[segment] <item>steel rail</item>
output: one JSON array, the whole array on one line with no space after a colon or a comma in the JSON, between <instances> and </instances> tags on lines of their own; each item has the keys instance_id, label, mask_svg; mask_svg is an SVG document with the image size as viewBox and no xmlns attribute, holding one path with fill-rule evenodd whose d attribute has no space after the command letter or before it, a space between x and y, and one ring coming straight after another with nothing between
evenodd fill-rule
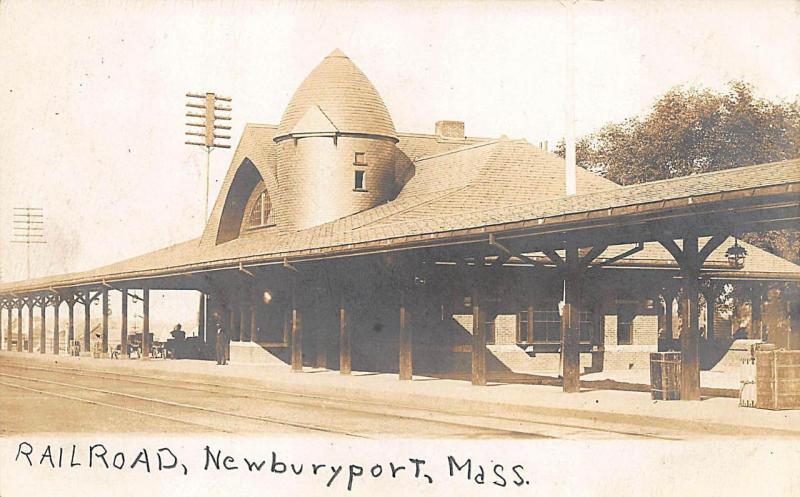
<instances>
[{"instance_id":1,"label":"steel rail","mask_svg":"<svg viewBox=\"0 0 800 497\"><path fill-rule=\"evenodd\" d=\"M189 421L169 416L161 415L156 413L134 409L90 399L36 389L16 384L4 382L0 381L0 385L13 388L34 392L40 394L47 395L104 407L107 407L141 415L182 423L232 434L233 432L228 430L222 429L209 425ZM10 376L1 374L3 376Z\"/></svg>"},{"instance_id":2,"label":"steel rail","mask_svg":"<svg viewBox=\"0 0 800 497\"><path fill-rule=\"evenodd\" d=\"M339 406L323 406L330 409L348 412L355 412L363 415L389 417L446 425L462 427L477 428L485 432L498 432L529 436L533 435L542 438L555 438L540 433L493 427L480 426L473 423L428 419L417 416L404 415L392 413L379 413ZM290 400L258 397L238 394L231 395L227 391L223 392L231 397L245 398L265 402L270 402L302 407L308 407L313 404ZM168 388L201 392L216 393L221 392L207 389L179 387L153 382L122 380L117 379L117 381L124 381L146 385L151 385ZM286 424L297 427L310 427L318 431L333 432L361 438L370 438L366 436L354 434L350 432L323 428L317 426L286 422L279 422L279 424ZM334 404L347 404L351 402L341 402L321 397L316 398ZM229 414L238 417L244 417L259 420L262 418L236 414ZM72 387L95 390L91 387L83 387L70 384ZM51 382L50 380L32 379L31 381ZM292 395L285 392L273 392L282 395ZM89 376L75 373L67 373L76 376ZM116 393L117 395L130 396L130 394ZM1 372L0 376L10 376ZM90 378L103 377L95 375ZM111 379L107 375L105 379ZM160 399L155 399L161 403ZM148 398L136 399L143 400Z\"/></svg>"},{"instance_id":3,"label":"steel rail","mask_svg":"<svg viewBox=\"0 0 800 497\"><path fill-rule=\"evenodd\" d=\"M148 385L211 393L223 393L229 396L308 407L311 403L298 401L299 398L334 404L334 409L420 421L471 427L479 429L554 438L540 433L511 429L482 426L470 421L453 421L437 420L408 414L390 413L377 413L363 410L364 406L386 408L386 403L377 401L337 399L316 395L290 392L272 389L170 379L176 383L181 383L199 388L180 387L173 385L165 385L156 381L141 381L143 380L156 380L149 376L100 370L89 371L78 368L67 368L63 367L47 368L24 366L15 366L20 369L37 370L48 372L60 372L77 376L96 378L117 379L116 377L136 378L136 380L118 380ZM519 424L523 423L533 429L538 425L560 428L567 428L599 433L610 433L632 437L668 440L679 440L679 438L651 433L643 433L623 430L607 427L606 428L537 420L533 421L526 421L501 415L485 415L439 409L422 408L404 405L393 406L409 411L416 411L461 417L468 417L495 422L499 421ZM277 395L291 398L287 399L264 398L245 394L232 394L231 390ZM361 405L361 409L353 408Z\"/></svg>"},{"instance_id":4,"label":"steel rail","mask_svg":"<svg viewBox=\"0 0 800 497\"><path fill-rule=\"evenodd\" d=\"M154 398L90 387L77 385L38 378L32 378L4 373L0 373L0 376L26 381L49 384L98 393L132 399L186 409L196 410L233 417L305 429L330 433L335 433L358 438L369 438L362 435L355 434L341 430L331 429L310 424L296 423L282 420L265 416L252 416L243 414L239 414L217 409ZM62 394L52 393L50 394L59 396ZM122 409L128 409L121 406L117 406Z\"/></svg>"}]
</instances>

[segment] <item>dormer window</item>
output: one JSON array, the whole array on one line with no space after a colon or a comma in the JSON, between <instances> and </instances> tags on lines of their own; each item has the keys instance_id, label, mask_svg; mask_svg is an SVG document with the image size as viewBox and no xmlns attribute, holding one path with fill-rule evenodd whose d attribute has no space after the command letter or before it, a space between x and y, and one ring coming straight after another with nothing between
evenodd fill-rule
<instances>
[{"instance_id":1,"label":"dormer window","mask_svg":"<svg viewBox=\"0 0 800 497\"><path fill-rule=\"evenodd\" d=\"M354 165L361 166L365 166L367 165L366 158L366 153L364 152L355 152L354 155Z\"/></svg>"},{"instance_id":2,"label":"dormer window","mask_svg":"<svg viewBox=\"0 0 800 497\"><path fill-rule=\"evenodd\" d=\"M271 209L271 201L266 189L264 189L256 198L251 208L248 220L248 228L254 228L263 227L269 225L269 216Z\"/></svg>"}]
</instances>

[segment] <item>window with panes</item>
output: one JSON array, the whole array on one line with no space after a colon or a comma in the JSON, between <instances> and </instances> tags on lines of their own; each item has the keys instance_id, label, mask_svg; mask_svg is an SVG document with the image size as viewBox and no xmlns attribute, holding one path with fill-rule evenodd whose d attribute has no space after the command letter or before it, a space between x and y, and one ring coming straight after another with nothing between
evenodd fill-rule
<instances>
[{"instance_id":1,"label":"window with panes","mask_svg":"<svg viewBox=\"0 0 800 497\"><path fill-rule=\"evenodd\" d=\"M251 208L248 220L248 227L255 228L266 226L269 224L269 215L271 211L271 202L267 190L265 189L257 196Z\"/></svg>"},{"instance_id":2,"label":"window with panes","mask_svg":"<svg viewBox=\"0 0 800 497\"><path fill-rule=\"evenodd\" d=\"M547 303L533 308L533 343L560 343L561 333L561 317L559 313L557 303ZM518 312L517 319L517 343L531 343L528 339L528 323L531 317L528 309ZM593 325L590 311L580 311L580 342L590 342L593 331Z\"/></svg>"}]
</instances>

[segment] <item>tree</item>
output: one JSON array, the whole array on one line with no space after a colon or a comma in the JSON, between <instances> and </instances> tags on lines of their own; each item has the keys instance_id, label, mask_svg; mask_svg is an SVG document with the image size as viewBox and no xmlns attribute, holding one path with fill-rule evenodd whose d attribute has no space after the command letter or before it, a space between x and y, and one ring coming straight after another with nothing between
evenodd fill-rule
<instances>
[{"instance_id":1,"label":"tree","mask_svg":"<svg viewBox=\"0 0 800 497\"><path fill-rule=\"evenodd\" d=\"M577 164L624 185L800 157L800 99L790 102L774 102L754 96L753 86L741 81L734 81L722 92L717 93L707 89L676 87L658 99L647 114L608 124L596 132L581 138L576 145ZM800 239L797 229L745 234L744 239L757 246L795 262L800 262ZM556 152L564 156L564 146L561 142Z\"/></svg>"}]
</instances>

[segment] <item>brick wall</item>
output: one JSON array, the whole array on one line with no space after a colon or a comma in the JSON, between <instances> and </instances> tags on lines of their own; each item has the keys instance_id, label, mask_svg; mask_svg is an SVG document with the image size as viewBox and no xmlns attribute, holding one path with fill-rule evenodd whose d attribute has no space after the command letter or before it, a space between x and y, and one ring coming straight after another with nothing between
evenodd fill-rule
<instances>
[{"instance_id":1,"label":"brick wall","mask_svg":"<svg viewBox=\"0 0 800 497\"><path fill-rule=\"evenodd\" d=\"M638 315L634 318L633 325L633 334L632 345L657 345L658 337L658 315Z\"/></svg>"},{"instance_id":2,"label":"brick wall","mask_svg":"<svg viewBox=\"0 0 800 497\"><path fill-rule=\"evenodd\" d=\"M631 343L627 345L621 345L618 343L617 332L618 316L614 313L605 314L604 320L605 324L604 328L605 344L606 348L615 346L624 347L628 346L657 345L658 339L658 316L655 314L638 314L633 319Z\"/></svg>"},{"instance_id":3,"label":"brick wall","mask_svg":"<svg viewBox=\"0 0 800 497\"><path fill-rule=\"evenodd\" d=\"M516 336L517 318L516 314L498 314L494 321L495 331L495 345L512 345L516 346ZM472 314L454 314L453 319L465 330L472 335L473 318Z\"/></svg>"},{"instance_id":4,"label":"brick wall","mask_svg":"<svg viewBox=\"0 0 800 497\"><path fill-rule=\"evenodd\" d=\"M464 139L465 135L465 125L463 121L458 121L442 120L435 123L435 129L437 137L455 139Z\"/></svg>"},{"instance_id":5,"label":"brick wall","mask_svg":"<svg viewBox=\"0 0 800 497\"><path fill-rule=\"evenodd\" d=\"M657 346L653 346L651 350L608 350L604 353L603 364L604 371L635 369L649 369L649 353L657 351Z\"/></svg>"},{"instance_id":6,"label":"brick wall","mask_svg":"<svg viewBox=\"0 0 800 497\"><path fill-rule=\"evenodd\" d=\"M472 314L453 314L453 319L462 327L469 333L472 334L473 317Z\"/></svg>"},{"instance_id":7,"label":"brick wall","mask_svg":"<svg viewBox=\"0 0 800 497\"><path fill-rule=\"evenodd\" d=\"M517 319L516 314L502 314L497 316L494 323L495 327L495 344L500 345L516 345L516 337Z\"/></svg>"},{"instance_id":8,"label":"brick wall","mask_svg":"<svg viewBox=\"0 0 800 497\"><path fill-rule=\"evenodd\" d=\"M617 325L618 319L616 314L606 314L604 321L605 325L604 324L605 347L618 346L617 335Z\"/></svg>"}]
</instances>

